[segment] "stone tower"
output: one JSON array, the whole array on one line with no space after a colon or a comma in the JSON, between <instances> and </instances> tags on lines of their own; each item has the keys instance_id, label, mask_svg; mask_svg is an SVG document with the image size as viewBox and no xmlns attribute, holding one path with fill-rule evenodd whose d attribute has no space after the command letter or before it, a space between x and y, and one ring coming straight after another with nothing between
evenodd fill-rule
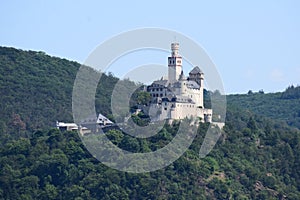
<instances>
[{"instance_id":1,"label":"stone tower","mask_svg":"<svg viewBox=\"0 0 300 200\"><path fill-rule=\"evenodd\" d=\"M195 67L190 71L189 76L189 81L194 81L200 86L199 90L200 88L200 93L199 102L198 102L200 107L203 108L204 108L203 96L204 82L204 74L198 66Z\"/></svg>"},{"instance_id":2,"label":"stone tower","mask_svg":"<svg viewBox=\"0 0 300 200\"><path fill-rule=\"evenodd\" d=\"M170 83L173 83L179 80L180 75L182 70L182 58L179 54L179 43L173 43L172 42L171 47L172 52L170 57L168 57L168 79Z\"/></svg>"}]
</instances>

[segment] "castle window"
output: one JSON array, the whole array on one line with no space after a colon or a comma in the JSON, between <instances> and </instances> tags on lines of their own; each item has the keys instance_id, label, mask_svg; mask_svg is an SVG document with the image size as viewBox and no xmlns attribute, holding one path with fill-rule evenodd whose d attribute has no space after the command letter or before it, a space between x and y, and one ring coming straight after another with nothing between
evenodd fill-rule
<instances>
[{"instance_id":1,"label":"castle window","mask_svg":"<svg viewBox=\"0 0 300 200\"><path fill-rule=\"evenodd\" d=\"M167 108L164 108L164 110L167 110Z\"/></svg>"}]
</instances>

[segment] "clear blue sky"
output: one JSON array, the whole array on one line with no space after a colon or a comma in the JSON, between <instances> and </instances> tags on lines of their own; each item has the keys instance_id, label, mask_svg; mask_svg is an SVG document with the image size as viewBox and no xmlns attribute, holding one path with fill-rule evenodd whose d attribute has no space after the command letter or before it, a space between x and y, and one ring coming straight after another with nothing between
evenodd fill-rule
<instances>
[{"instance_id":1,"label":"clear blue sky","mask_svg":"<svg viewBox=\"0 0 300 200\"><path fill-rule=\"evenodd\" d=\"M190 37L204 48L216 65L222 77L226 93L245 93L249 90L257 91L261 89L267 92L283 91L289 84L300 85L300 1L279 0L275 1L172 1L153 0L149 1L38 1L18 1L14 0L6 1L2 0L0 4L0 46L6 46L43 51L51 55L58 56L83 63L91 51L98 45L107 39L121 32L142 27L156 27L165 28L177 31Z\"/></svg>"}]
</instances>

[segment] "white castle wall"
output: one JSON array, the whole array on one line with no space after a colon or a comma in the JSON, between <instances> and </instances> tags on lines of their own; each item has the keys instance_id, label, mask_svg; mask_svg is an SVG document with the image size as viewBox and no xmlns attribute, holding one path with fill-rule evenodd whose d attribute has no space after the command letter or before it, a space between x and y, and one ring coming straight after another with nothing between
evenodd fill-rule
<instances>
[{"instance_id":1,"label":"white castle wall","mask_svg":"<svg viewBox=\"0 0 300 200\"><path fill-rule=\"evenodd\" d=\"M171 46L172 53L170 57L168 57L168 80L163 80L155 81L152 85L148 87L148 91L152 97L152 102L150 106L149 114L152 120L177 119L181 119L193 117L200 117L204 121L211 122L212 110L204 108L203 95L204 86L203 85L204 75L202 71L197 67L194 68L190 74L189 80L185 78L182 72L182 58L178 53L179 47L179 43L173 43ZM172 99L176 97L176 100Z\"/></svg>"}]
</instances>

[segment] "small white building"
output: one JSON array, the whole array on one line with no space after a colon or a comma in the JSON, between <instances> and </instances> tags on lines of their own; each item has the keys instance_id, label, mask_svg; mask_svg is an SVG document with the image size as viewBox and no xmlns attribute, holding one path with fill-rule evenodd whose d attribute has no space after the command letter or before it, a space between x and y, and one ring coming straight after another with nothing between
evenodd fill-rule
<instances>
[{"instance_id":1,"label":"small white building","mask_svg":"<svg viewBox=\"0 0 300 200\"><path fill-rule=\"evenodd\" d=\"M208 122L212 122L212 109L208 109L204 108L203 94L204 86L204 74L198 66L194 67L189 73L188 77L185 76L182 69L182 58L179 54L179 43L172 43L171 48L172 52L170 57L168 57L168 78L155 81L147 87L147 91L149 92L152 97L150 107L149 114L152 120L157 121L168 119L170 120L175 119L181 119L194 117L195 118L199 118L203 121Z\"/></svg>"},{"instance_id":2,"label":"small white building","mask_svg":"<svg viewBox=\"0 0 300 200\"><path fill-rule=\"evenodd\" d=\"M73 123L58 122L57 120L56 125L56 127L60 130L72 131L77 130L78 130L78 128L77 124Z\"/></svg>"},{"instance_id":3,"label":"small white building","mask_svg":"<svg viewBox=\"0 0 300 200\"><path fill-rule=\"evenodd\" d=\"M114 126L114 123L103 115L99 113L98 117L94 116L91 116L81 121L78 125L74 123L56 122L56 126L59 130L66 131L75 131L73 130L79 131L81 135L84 135L92 132L97 132L101 129L110 127Z\"/></svg>"}]
</instances>

